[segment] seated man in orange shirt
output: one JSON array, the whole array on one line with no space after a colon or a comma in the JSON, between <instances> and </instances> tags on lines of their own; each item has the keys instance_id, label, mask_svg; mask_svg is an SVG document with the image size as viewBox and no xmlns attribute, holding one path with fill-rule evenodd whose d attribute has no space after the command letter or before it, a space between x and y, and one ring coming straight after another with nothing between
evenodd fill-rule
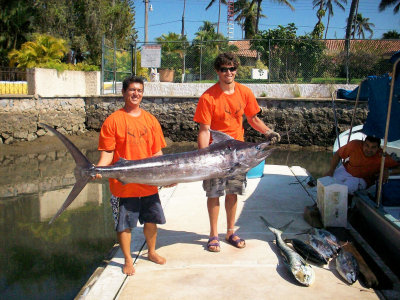
<instances>
[{"instance_id":1,"label":"seated man in orange shirt","mask_svg":"<svg viewBox=\"0 0 400 300\"><path fill-rule=\"evenodd\" d=\"M364 189L373 184L378 174L379 174L382 154L382 150L380 147L380 139L368 135L364 141L358 140L354 140L343 146L335 153L332 159L329 171L324 176L332 176L339 182L347 186L348 186L348 193L352 195L355 191ZM390 156L386 156L385 160L384 181L387 181L389 174L400 174L400 164L394 160ZM337 168L336 168L341 160L343 160L343 164Z\"/></svg>"}]
</instances>

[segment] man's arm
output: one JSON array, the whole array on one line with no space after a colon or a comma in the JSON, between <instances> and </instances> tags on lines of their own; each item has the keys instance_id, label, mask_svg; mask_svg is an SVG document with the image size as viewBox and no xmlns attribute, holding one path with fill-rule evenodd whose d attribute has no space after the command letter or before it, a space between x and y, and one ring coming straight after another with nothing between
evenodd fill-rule
<instances>
[{"instance_id":1,"label":"man's arm","mask_svg":"<svg viewBox=\"0 0 400 300\"><path fill-rule=\"evenodd\" d=\"M335 170L341 159L338 153L336 152L333 157L330 164L330 169L328 171L325 175L326 176L333 176Z\"/></svg>"},{"instance_id":2,"label":"man's arm","mask_svg":"<svg viewBox=\"0 0 400 300\"><path fill-rule=\"evenodd\" d=\"M114 153L114 151L101 151L100 153L100 157L98 163L97 162L96 166L107 166L111 164L113 159ZM100 179L102 178L101 174L96 174L96 176L92 179Z\"/></svg>"},{"instance_id":3,"label":"man's arm","mask_svg":"<svg viewBox=\"0 0 400 300\"><path fill-rule=\"evenodd\" d=\"M265 135L267 139L271 141L271 143L279 142L281 139L280 134L270 129L256 114L252 117L247 119L252 128Z\"/></svg>"},{"instance_id":4,"label":"man's arm","mask_svg":"<svg viewBox=\"0 0 400 300\"><path fill-rule=\"evenodd\" d=\"M205 148L209 146L210 137L210 133L209 128L210 130L210 125L201 124L200 122L200 127L199 129L197 141L198 143L198 148L200 149Z\"/></svg>"}]
</instances>

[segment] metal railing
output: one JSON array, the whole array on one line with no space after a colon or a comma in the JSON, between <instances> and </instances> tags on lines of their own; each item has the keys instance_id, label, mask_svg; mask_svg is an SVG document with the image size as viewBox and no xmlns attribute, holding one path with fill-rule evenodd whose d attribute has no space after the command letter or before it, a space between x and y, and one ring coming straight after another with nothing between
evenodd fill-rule
<instances>
[{"instance_id":1,"label":"metal railing","mask_svg":"<svg viewBox=\"0 0 400 300\"><path fill-rule=\"evenodd\" d=\"M26 76L26 71L21 71L20 69L14 68L4 67L0 67L0 95L4 95L9 94L13 95L18 94L28 94L28 87L26 79L27 75Z\"/></svg>"}]
</instances>

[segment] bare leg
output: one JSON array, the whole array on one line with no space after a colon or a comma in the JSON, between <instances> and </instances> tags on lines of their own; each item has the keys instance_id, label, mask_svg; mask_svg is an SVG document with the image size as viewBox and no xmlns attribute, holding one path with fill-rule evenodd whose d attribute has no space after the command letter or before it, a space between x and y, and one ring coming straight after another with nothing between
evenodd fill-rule
<instances>
[{"instance_id":1,"label":"bare leg","mask_svg":"<svg viewBox=\"0 0 400 300\"><path fill-rule=\"evenodd\" d=\"M164 264L166 263L166 259L158 254L157 254L155 250L157 235L157 225L153 223L146 223L144 224L144 228L143 230L148 248L148 256L149 260L155 263L160 264Z\"/></svg>"},{"instance_id":2,"label":"bare leg","mask_svg":"<svg viewBox=\"0 0 400 300\"><path fill-rule=\"evenodd\" d=\"M220 198L208 198L207 201L207 205L209 217L210 227L210 237L218 237L218 231L217 227L219 211L220 206L219 199ZM210 251L218 251L220 250L218 246L210 246Z\"/></svg>"},{"instance_id":3,"label":"bare leg","mask_svg":"<svg viewBox=\"0 0 400 300\"><path fill-rule=\"evenodd\" d=\"M117 235L120 246L124 256L125 260L123 268L123 273L129 276L133 275L135 272L134 265L133 267L133 262L130 250L131 238L131 233L130 229L127 229L122 232L117 232Z\"/></svg>"},{"instance_id":4,"label":"bare leg","mask_svg":"<svg viewBox=\"0 0 400 300\"><path fill-rule=\"evenodd\" d=\"M237 195L235 194L227 194L225 198L225 205L227 220L227 230L226 239L230 239L229 238L234 232L235 219L236 215L237 205ZM241 241L238 245L239 248L243 248L245 246L245 242ZM235 236L232 240L237 240L241 238Z\"/></svg>"}]
</instances>

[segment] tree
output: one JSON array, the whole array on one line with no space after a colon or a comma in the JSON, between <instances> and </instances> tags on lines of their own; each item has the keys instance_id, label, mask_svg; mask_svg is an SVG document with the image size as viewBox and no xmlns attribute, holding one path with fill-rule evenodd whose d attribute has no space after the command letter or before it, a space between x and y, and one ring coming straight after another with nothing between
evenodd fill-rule
<instances>
[{"instance_id":1,"label":"tree","mask_svg":"<svg viewBox=\"0 0 400 300\"><path fill-rule=\"evenodd\" d=\"M110 41L116 40L117 47L126 48L136 37L136 32L134 29L134 4L132 0L77 0L73 1L65 0L35 0L37 11L37 15L35 19L35 28L37 32L50 33L51 35L65 38L71 44L71 49L81 57L85 54L91 63L100 64L101 52L101 40L104 35Z\"/></svg>"},{"instance_id":2,"label":"tree","mask_svg":"<svg viewBox=\"0 0 400 300\"><path fill-rule=\"evenodd\" d=\"M185 69L184 60L184 56L189 45L186 37L176 33L170 32L167 34L163 34L155 39L161 44L162 56L161 55L162 68L174 69L176 71L175 76L178 82Z\"/></svg>"},{"instance_id":3,"label":"tree","mask_svg":"<svg viewBox=\"0 0 400 300\"><path fill-rule=\"evenodd\" d=\"M41 66L45 64L54 62L61 63L61 61L69 49L68 49L66 41L62 39L58 39L46 34L34 34L34 41L29 41L23 44L22 45L20 50L13 50L8 54L11 66L15 65L19 68L23 69L36 67Z\"/></svg>"},{"instance_id":4,"label":"tree","mask_svg":"<svg viewBox=\"0 0 400 300\"><path fill-rule=\"evenodd\" d=\"M14 49L20 48L22 44L28 40L30 35L33 31L33 25L35 10L34 5L28 1L21 0L13 1L1 0L0 3L1 8L0 13L0 65L8 65L7 53Z\"/></svg>"},{"instance_id":5,"label":"tree","mask_svg":"<svg viewBox=\"0 0 400 300\"><path fill-rule=\"evenodd\" d=\"M313 8L314 8L318 7L317 15L318 21L315 26L311 34L315 39L322 39L323 32L324 30L324 26L322 22L322 18L325 16L325 12L324 7L325 1L323 0L314 0L313 3L314 4Z\"/></svg>"},{"instance_id":6,"label":"tree","mask_svg":"<svg viewBox=\"0 0 400 300\"><path fill-rule=\"evenodd\" d=\"M271 29L267 31L262 31L257 35L257 39L251 41L251 49L255 50L260 53L262 62L270 67L270 71L271 79L279 81L288 81L292 82L301 76L305 81L309 81L314 77L319 66L319 62L323 53L324 45L321 41L317 41L309 35L297 37L296 33L297 29L293 22L285 26L280 25L275 29Z\"/></svg>"},{"instance_id":7,"label":"tree","mask_svg":"<svg viewBox=\"0 0 400 300\"><path fill-rule=\"evenodd\" d=\"M345 39L345 44L346 64L346 74L348 75L349 52L350 50L350 41L352 25L353 24L355 12L358 5L358 1L360 0L352 0L350 8L349 16L347 20L346 32ZM347 83L349 79L347 75Z\"/></svg>"},{"instance_id":8,"label":"tree","mask_svg":"<svg viewBox=\"0 0 400 300\"><path fill-rule=\"evenodd\" d=\"M396 15L399 11L400 7L400 0L381 0L381 1L379 5L379 10L382 11L389 7L390 6L394 6L393 11Z\"/></svg>"},{"instance_id":9,"label":"tree","mask_svg":"<svg viewBox=\"0 0 400 300\"><path fill-rule=\"evenodd\" d=\"M353 30L352 34L353 36L357 35L359 39L360 37L365 40L365 31L369 32L370 33L370 37L368 38L372 38L373 34L373 31L371 27L375 27L375 25L374 24L369 22L369 18L363 18L362 14L360 12L356 17L355 22L353 26Z\"/></svg>"},{"instance_id":10,"label":"tree","mask_svg":"<svg viewBox=\"0 0 400 300\"><path fill-rule=\"evenodd\" d=\"M326 39L330 21L330 17L334 15L333 8L333 4L334 4L338 7L344 11L345 9L344 5L342 4L347 4L347 0L325 0L325 8L328 13L328 17L327 24L325 32L325 39ZM315 1L317 0L313 0Z\"/></svg>"},{"instance_id":11,"label":"tree","mask_svg":"<svg viewBox=\"0 0 400 300\"><path fill-rule=\"evenodd\" d=\"M245 33L245 39L253 39L256 34L257 7L253 3L248 0L239 0L234 3L234 12L236 16L235 21L241 26Z\"/></svg>"},{"instance_id":12,"label":"tree","mask_svg":"<svg viewBox=\"0 0 400 300\"><path fill-rule=\"evenodd\" d=\"M258 33L259 25L259 20L261 16L260 14L261 10L261 4L263 0L252 0L252 4L255 4L253 3L257 2L257 12L256 21L256 25L255 29L256 33ZM290 1L286 0L273 0L279 4L283 4L291 8L292 11L294 11L294 7L291 5ZM294 1L296 0L291 0Z\"/></svg>"},{"instance_id":13,"label":"tree","mask_svg":"<svg viewBox=\"0 0 400 300\"><path fill-rule=\"evenodd\" d=\"M198 72L201 76L202 79L215 79L215 74L213 66L214 61L218 54L222 52L233 52L237 50L237 47L229 44L229 40L222 35L223 34L218 34L215 30L215 25L208 21L204 21L203 24L195 34L195 38L193 42L192 47L190 47L190 55L193 59L194 63L192 63L189 67L193 68L195 72ZM202 74L203 70L210 70L206 74ZM201 61L201 64L197 63Z\"/></svg>"},{"instance_id":14,"label":"tree","mask_svg":"<svg viewBox=\"0 0 400 300\"><path fill-rule=\"evenodd\" d=\"M383 39L400 39L400 33L395 30L390 30L390 31L383 33L382 38Z\"/></svg>"},{"instance_id":15,"label":"tree","mask_svg":"<svg viewBox=\"0 0 400 300\"><path fill-rule=\"evenodd\" d=\"M221 4L225 4L225 5L227 4L226 0L218 0L219 6L218 16L217 31L218 35L219 33L220 18L221 8ZM207 10L214 4L216 0L211 0L207 7L206 6L206 10Z\"/></svg>"}]
</instances>

